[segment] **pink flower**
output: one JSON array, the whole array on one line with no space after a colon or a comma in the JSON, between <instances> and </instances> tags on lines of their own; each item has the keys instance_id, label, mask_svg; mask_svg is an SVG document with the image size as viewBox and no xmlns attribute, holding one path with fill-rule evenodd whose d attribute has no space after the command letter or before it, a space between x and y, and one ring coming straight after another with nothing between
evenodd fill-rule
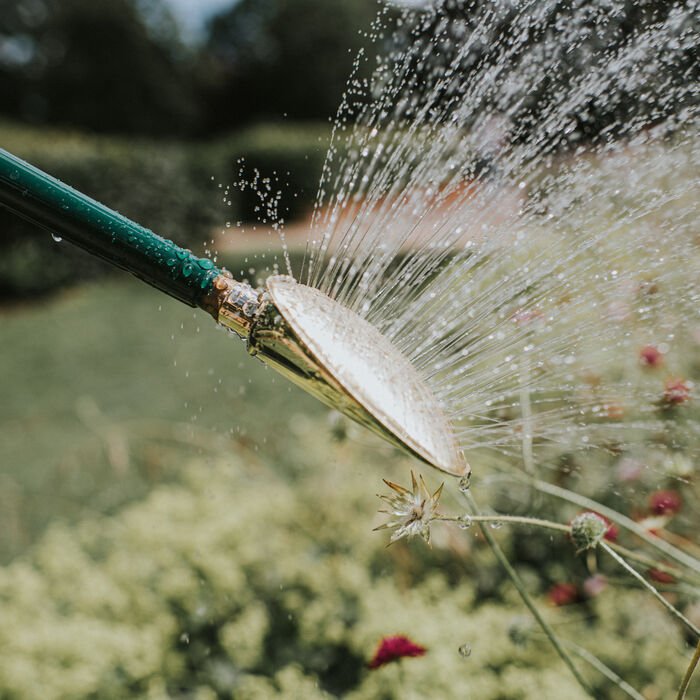
<instances>
[{"instance_id":1,"label":"pink flower","mask_svg":"<svg viewBox=\"0 0 700 700\"><path fill-rule=\"evenodd\" d=\"M643 474L644 464L631 458L622 458L616 468L616 474L619 481L624 482L636 481Z\"/></svg>"},{"instance_id":2,"label":"pink flower","mask_svg":"<svg viewBox=\"0 0 700 700\"><path fill-rule=\"evenodd\" d=\"M595 597L601 593L607 586L607 581L606 577L600 574L597 574L586 579L583 583L583 591L587 598L591 598Z\"/></svg>"},{"instance_id":3,"label":"pink flower","mask_svg":"<svg viewBox=\"0 0 700 700\"><path fill-rule=\"evenodd\" d=\"M556 606L561 606L570 604L576 602L579 598L579 593L576 584L572 583L557 583L550 588L547 594L549 601Z\"/></svg>"},{"instance_id":4,"label":"pink flower","mask_svg":"<svg viewBox=\"0 0 700 700\"><path fill-rule=\"evenodd\" d=\"M543 313L537 309L519 309L512 315L512 320L519 326L524 326L544 318Z\"/></svg>"},{"instance_id":5,"label":"pink flower","mask_svg":"<svg viewBox=\"0 0 700 700\"><path fill-rule=\"evenodd\" d=\"M650 368L655 368L661 366L663 363L663 354L653 345L646 345L639 350L639 357L640 363L644 366Z\"/></svg>"},{"instance_id":6,"label":"pink flower","mask_svg":"<svg viewBox=\"0 0 700 700\"><path fill-rule=\"evenodd\" d=\"M665 383L663 398L664 403L670 406L679 405L687 402L690 398L690 386L688 382L681 378L669 378Z\"/></svg>"},{"instance_id":7,"label":"pink flower","mask_svg":"<svg viewBox=\"0 0 700 700\"><path fill-rule=\"evenodd\" d=\"M656 515L673 515L679 512L682 506L682 499L680 495L677 491L669 490L662 490L652 493L649 499L649 507L651 512Z\"/></svg>"},{"instance_id":8,"label":"pink flower","mask_svg":"<svg viewBox=\"0 0 700 700\"><path fill-rule=\"evenodd\" d=\"M424 647L415 643L407 637L403 635L393 635L382 638L372 659L368 665L370 669L376 669L391 662L400 660L405 657L417 657L425 655L427 649Z\"/></svg>"}]
</instances>

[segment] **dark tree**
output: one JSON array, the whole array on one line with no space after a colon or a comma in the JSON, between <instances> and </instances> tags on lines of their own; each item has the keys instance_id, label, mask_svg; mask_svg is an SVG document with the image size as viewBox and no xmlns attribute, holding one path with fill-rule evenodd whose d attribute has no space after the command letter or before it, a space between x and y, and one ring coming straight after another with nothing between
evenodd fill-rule
<instances>
[{"instance_id":1,"label":"dark tree","mask_svg":"<svg viewBox=\"0 0 700 700\"><path fill-rule=\"evenodd\" d=\"M102 132L157 134L182 134L192 128L196 115L196 100L187 58L178 41L174 25L158 0L137 3L133 0L0 0L0 113L27 121L70 125Z\"/></svg>"},{"instance_id":2,"label":"dark tree","mask_svg":"<svg viewBox=\"0 0 700 700\"><path fill-rule=\"evenodd\" d=\"M361 32L368 31L379 6L376 0L243 0L229 10L214 18L209 25L206 49L218 78L218 88L212 96L210 115L216 127L259 118L280 118L284 115L296 119L323 119L335 114L359 48L367 43Z\"/></svg>"}]
</instances>

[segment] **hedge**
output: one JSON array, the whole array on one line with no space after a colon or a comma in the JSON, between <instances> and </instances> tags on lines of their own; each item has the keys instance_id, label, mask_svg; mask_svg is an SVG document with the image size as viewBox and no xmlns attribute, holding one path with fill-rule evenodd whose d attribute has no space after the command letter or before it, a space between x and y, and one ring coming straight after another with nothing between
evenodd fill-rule
<instances>
[{"instance_id":1,"label":"hedge","mask_svg":"<svg viewBox=\"0 0 700 700\"><path fill-rule=\"evenodd\" d=\"M149 498L112 517L89 519L71 528L57 523L31 552L0 571L0 646L0 695L10 700L80 698L333 698L478 698L482 700L586 697L526 614L507 583L484 598L478 595L478 578L495 565L489 551L469 533L455 528L435 540L431 551L421 540L386 549L387 535L373 532L375 500L362 470L325 474L319 469L293 485L242 456L189 465L180 484L160 486ZM610 586L585 609L545 612L566 638L576 640L654 698L676 684L684 666L682 634L670 617L643 592ZM428 649L426 655L374 670L367 666L382 635L404 634ZM625 695L599 674L586 670L598 697L621 698ZM457 650L466 643L472 648L467 659ZM451 583L444 569L463 573Z\"/></svg>"}]
</instances>

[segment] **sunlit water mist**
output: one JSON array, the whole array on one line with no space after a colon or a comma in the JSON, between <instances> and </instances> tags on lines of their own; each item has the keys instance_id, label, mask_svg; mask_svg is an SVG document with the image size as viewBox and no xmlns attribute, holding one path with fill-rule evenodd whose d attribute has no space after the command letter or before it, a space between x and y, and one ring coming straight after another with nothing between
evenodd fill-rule
<instances>
[{"instance_id":1,"label":"sunlit water mist","mask_svg":"<svg viewBox=\"0 0 700 700\"><path fill-rule=\"evenodd\" d=\"M700 348L700 238L697 221L700 168L697 62L692 62L700 4L688 2L649 18L623 41L619 41L620 13L628 3L605 2L573 12L566 3L541 1L481 3L478 11L453 2L422 13L405 13L391 31L379 20L370 38L387 49L369 79L362 79L362 56L337 119L299 280L322 290L378 327L419 369L455 423L461 444L478 473L480 458L492 464L514 458L530 472L563 455L598 447L615 460L641 457L649 468L665 474L677 451L698 454L699 424L674 414L673 386L697 391Z\"/></svg>"}]
</instances>

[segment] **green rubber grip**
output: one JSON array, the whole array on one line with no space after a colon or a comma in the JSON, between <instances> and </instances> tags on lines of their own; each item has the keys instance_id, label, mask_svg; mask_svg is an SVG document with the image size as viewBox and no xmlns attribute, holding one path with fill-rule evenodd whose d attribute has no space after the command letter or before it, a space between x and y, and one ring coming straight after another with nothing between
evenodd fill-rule
<instances>
[{"instance_id":1,"label":"green rubber grip","mask_svg":"<svg viewBox=\"0 0 700 700\"><path fill-rule=\"evenodd\" d=\"M197 257L190 252L163 238L6 151L0 148L0 204L21 217L37 225L132 274L169 295L191 306L202 306L214 280L221 272L210 259Z\"/></svg>"}]
</instances>

